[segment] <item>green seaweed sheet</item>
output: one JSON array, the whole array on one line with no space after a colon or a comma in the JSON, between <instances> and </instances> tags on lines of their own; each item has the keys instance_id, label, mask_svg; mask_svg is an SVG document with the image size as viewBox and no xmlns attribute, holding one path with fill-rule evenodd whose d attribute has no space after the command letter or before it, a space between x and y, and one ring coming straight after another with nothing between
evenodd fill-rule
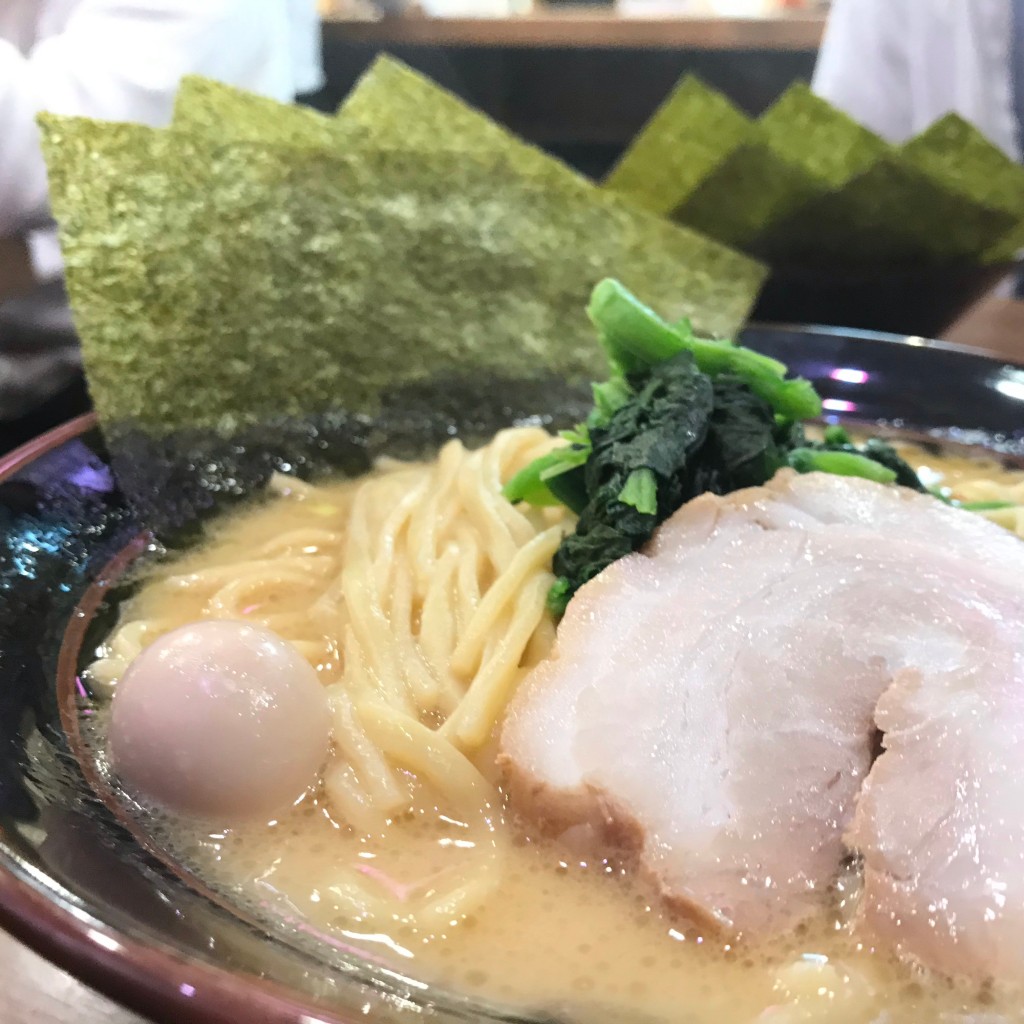
<instances>
[{"instance_id":1,"label":"green seaweed sheet","mask_svg":"<svg viewBox=\"0 0 1024 1024\"><path fill-rule=\"evenodd\" d=\"M743 320L763 279L763 268L738 254L615 199L536 150L516 141L467 107L464 120L481 138L459 150L385 145L358 129L344 146L315 146L289 112L295 131L266 123L284 115L243 102L258 118L232 127L226 122L229 92L200 89L205 127L165 131L46 116L41 121L67 263L68 285L94 400L103 421L136 424L155 434L187 427L215 427L227 433L269 417L310 414L332 409L373 413L383 391L452 371L490 372L518 378L554 373L580 381L600 374L584 307L594 280L613 272L673 317L688 316L710 333L732 333ZM455 100L429 84L416 83L419 114ZM359 103L387 104L373 76ZM224 143L235 136L287 141Z\"/></svg>"},{"instance_id":2,"label":"green seaweed sheet","mask_svg":"<svg viewBox=\"0 0 1024 1024\"><path fill-rule=\"evenodd\" d=\"M553 188L589 190L594 201L605 203L609 209L623 201L617 196L612 198L593 189L590 181L558 160L518 138L435 83L387 54L377 58L338 110L334 144L354 144L354 133L362 131L364 140L377 145L481 154L501 154L515 170ZM263 137L267 142L286 137L295 145L316 144L325 120L317 115L303 117L281 106L276 114L267 107L269 101L202 79L187 79L176 109L175 126L193 124L212 127L211 138L228 132L230 137L259 138L259 125L273 119L281 120L280 128L270 127ZM730 108L738 118L750 122L720 95L693 78L682 81L673 101L676 112L684 98L695 117L702 111ZM711 330L707 312L695 314ZM200 108L190 117L190 106ZM697 267L696 245L692 265ZM729 245L733 239L717 238Z\"/></svg>"},{"instance_id":3,"label":"green seaweed sheet","mask_svg":"<svg viewBox=\"0 0 1024 1024\"><path fill-rule=\"evenodd\" d=\"M949 113L905 144L901 153L907 162L948 187L978 203L1009 214L1016 222L1013 228L986 253L988 260L994 262L1010 258L1024 247L1024 167L1012 160L972 125L955 113Z\"/></svg>"},{"instance_id":4,"label":"green seaweed sheet","mask_svg":"<svg viewBox=\"0 0 1024 1024\"><path fill-rule=\"evenodd\" d=\"M175 102L171 128L187 137L196 140L206 139L212 142L263 142L286 146L335 148L345 138L346 127L334 119L306 107L282 104L274 100L199 76L192 75L183 78Z\"/></svg>"},{"instance_id":5,"label":"green seaweed sheet","mask_svg":"<svg viewBox=\"0 0 1024 1024\"><path fill-rule=\"evenodd\" d=\"M725 97L691 77L685 77L636 138L605 181L605 186L726 244L745 248L774 224L846 182L889 150L885 142L816 96L802 83L795 83L756 123L738 110Z\"/></svg>"},{"instance_id":6,"label":"green seaweed sheet","mask_svg":"<svg viewBox=\"0 0 1024 1024\"><path fill-rule=\"evenodd\" d=\"M721 160L673 213L674 219L727 244L747 249L774 224L785 222L800 210L844 184L890 150L885 142L810 92L804 83L796 83L757 121L747 139Z\"/></svg>"},{"instance_id":7,"label":"green seaweed sheet","mask_svg":"<svg viewBox=\"0 0 1024 1024\"><path fill-rule=\"evenodd\" d=\"M656 213L667 215L680 208L712 171L735 150L754 135L754 123L726 97L694 76L685 76L641 130L604 181L604 187L627 197L633 202Z\"/></svg>"},{"instance_id":8,"label":"green seaweed sheet","mask_svg":"<svg viewBox=\"0 0 1024 1024\"><path fill-rule=\"evenodd\" d=\"M758 138L742 144L731 152L696 188L683 204L672 213L674 220L730 246L746 249L770 224L780 220L826 191L824 184L798 165L779 154L762 139Z\"/></svg>"},{"instance_id":9,"label":"green seaweed sheet","mask_svg":"<svg viewBox=\"0 0 1024 1024\"><path fill-rule=\"evenodd\" d=\"M770 226L751 245L751 250L778 266L819 266L825 261L834 268L864 269L915 264L951 264L977 262L979 255L1013 226L1013 216L958 194L918 169L907 166L898 153L883 157L838 190L820 196Z\"/></svg>"},{"instance_id":10,"label":"green seaweed sheet","mask_svg":"<svg viewBox=\"0 0 1024 1024\"><path fill-rule=\"evenodd\" d=\"M838 188L868 168L878 159L891 153L891 147L881 138L813 93L806 83L796 82L758 119L758 125L765 141L777 155L798 166L826 189Z\"/></svg>"},{"instance_id":11,"label":"green seaweed sheet","mask_svg":"<svg viewBox=\"0 0 1024 1024\"><path fill-rule=\"evenodd\" d=\"M754 123L721 96L694 79L683 79L633 142L605 183L637 203L670 213L675 221L778 265L874 268L920 263L975 264L1006 260L1024 245L1024 168L1017 166L957 115L948 115L903 148L894 147L815 94L804 82L794 84Z\"/></svg>"}]
</instances>

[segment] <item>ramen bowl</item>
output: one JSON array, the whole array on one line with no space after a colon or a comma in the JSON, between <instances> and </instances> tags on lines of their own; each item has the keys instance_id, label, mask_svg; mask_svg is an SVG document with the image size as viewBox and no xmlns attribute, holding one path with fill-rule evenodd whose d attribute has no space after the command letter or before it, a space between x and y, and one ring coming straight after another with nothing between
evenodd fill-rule
<instances>
[{"instance_id":1,"label":"ramen bowl","mask_svg":"<svg viewBox=\"0 0 1024 1024\"><path fill-rule=\"evenodd\" d=\"M160 446L143 439L120 443L111 456L91 415L68 423L5 458L0 472L0 924L61 967L158 1022L259 1020L274 1024L352 1024L356 1021L569 1021L587 1018L569 1004L532 1006L513 998L507 1006L434 985L411 968L400 969L360 942L322 933L297 916L289 919L210 887L170 855L126 809L92 759L86 733L90 708L81 674L85 659L132 588L122 584L130 567L154 555L154 535L187 546L203 521L259 492L274 471L359 473L379 455L422 455L453 435L476 441L509 424L572 422L585 406L586 396L556 382L443 381L416 394L397 395L375 422L339 417L268 425L231 444L200 434ZM828 420L875 425L929 443L977 447L1014 462L1024 454L1024 370L978 353L920 339L831 330L751 327L743 342L783 361L818 387Z\"/></svg>"}]
</instances>

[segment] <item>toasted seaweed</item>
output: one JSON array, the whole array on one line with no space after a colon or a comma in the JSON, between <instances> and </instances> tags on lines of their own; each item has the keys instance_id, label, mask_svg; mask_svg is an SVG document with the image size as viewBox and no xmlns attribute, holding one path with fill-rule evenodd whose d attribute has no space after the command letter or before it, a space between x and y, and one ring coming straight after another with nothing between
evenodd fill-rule
<instances>
[{"instance_id":1,"label":"toasted seaweed","mask_svg":"<svg viewBox=\"0 0 1024 1024\"><path fill-rule=\"evenodd\" d=\"M53 176L53 200L68 261L68 283L94 402L104 421L136 424L155 434L209 426L226 433L277 417L313 415L337 408L352 413L375 413L385 390L456 370L486 372L517 379L556 374L575 381L602 373L583 308L593 282L611 271L675 317L689 316L710 333L731 333L744 318L763 275L761 267L729 250L614 199L576 176L525 163L517 146L458 152L359 144L332 151L259 143L222 144L184 133L45 116L44 143Z\"/></svg>"},{"instance_id":2,"label":"toasted seaweed","mask_svg":"<svg viewBox=\"0 0 1024 1024\"><path fill-rule=\"evenodd\" d=\"M186 76L182 81L175 100L172 127L192 139L208 139L214 142L262 142L301 147L320 146L331 148L339 144L347 127L336 120L306 107L282 104L274 100L199 76Z\"/></svg>"},{"instance_id":3,"label":"toasted seaweed","mask_svg":"<svg viewBox=\"0 0 1024 1024\"><path fill-rule=\"evenodd\" d=\"M513 136L502 127L396 59L385 55L378 58L358 83L338 112L338 119L355 121L377 143L403 147L419 145L432 150L442 145L454 151L502 154L515 170L548 187L587 193L593 202L600 203L621 222L641 217L653 233L668 239L672 234L655 218L635 209L627 216L624 197L594 188L591 182L551 156ZM677 113L688 102L694 117L704 108L717 110L730 102L694 78L683 80L673 100ZM691 252L687 258L690 272L700 272L703 261L711 255L706 249L707 241L701 243L691 234ZM710 333L720 333L722 325L709 324L709 310L697 303L692 316ZM750 272L737 280L741 292L750 288ZM675 234L675 247L682 245L682 236ZM747 119L732 107L737 117ZM703 105L700 96L709 98Z\"/></svg>"},{"instance_id":4,"label":"toasted seaweed","mask_svg":"<svg viewBox=\"0 0 1024 1024\"><path fill-rule=\"evenodd\" d=\"M753 134L753 122L723 95L689 74L679 81L673 91L644 126L604 181L605 187L656 213L669 214L680 207L714 169Z\"/></svg>"},{"instance_id":5,"label":"toasted seaweed","mask_svg":"<svg viewBox=\"0 0 1024 1024\"><path fill-rule=\"evenodd\" d=\"M776 265L875 268L913 264L979 264L1006 260L1024 246L1024 170L956 115L948 115L903 148L896 148L813 93L805 83L794 83L757 122L750 122L724 98L693 79L684 79L641 131L606 181L606 186L726 244L741 248Z\"/></svg>"},{"instance_id":6,"label":"toasted seaweed","mask_svg":"<svg viewBox=\"0 0 1024 1024\"><path fill-rule=\"evenodd\" d=\"M675 220L730 245L742 247L805 204L840 185L889 150L885 142L810 92L802 82L793 86L754 124L724 97L693 78L685 78L633 142L604 184L659 212L669 212Z\"/></svg>"},{"instance_id":7,"label":"toasted seaweed","mask_svg":"<svg viewBox=\"0 0 1024 1024\"><path fill-rule=\"evenodd\" d=\"M1012 160L972 125L955 113L949 113L904 145L902 152L906 161L948 187L980 204L1008 213L1015 219L1015 225L988 253L989 259L994 262L1011 257L1024 246L1024 167Z\"/></svg>"},{"instance_id":8,"label":"toasted seaweed","mask_svg":"<svg viewBox=\"0 0 1024 1024\"><path fill-rule=\"evenodd\" d=\"M553 186L590 184L589 180L561 161L519 138L433 81L387 54L378 56L358 81L337 112L336 121L359 126L376 145L398 149L422 149L428 152L440 150L500 155L513 171L530 175L537 183L548 182Z\"/></svg>"},{"instance_id":9,"label":"toasted seaweed","mask_svg":"<svg viewBox=\"0 0 1024 1024\"><path fill-rule=\"evenodd\" d=\"M751 251L779 266L817 266L826 261L836 268L876 269L905 265L976 263L987 249L1014 226L1013 216L955 192L922 171L908 166L898 153L883 157L840 189L818 197L773 224L751 243Z\"/></svg>"},{"instance_id":10,"label":"toasted seaweed","mask_svg":"<svg viewBox=\"0 0 1024 1024\"><path fill-rule=\"evenodd\" d=\"M185 138L168 145L169 133L138 125L41 115L42 143L47 162L52 209L59 223L66 281L94 405L105 418L118 414L137 390L139 401L152 401L155 418L174 405L175 378L181 370L170 360L166 369L163 327L179 314L176 296L159 276L167 251L172 262L182 258L181 249L199 244L191 234L203 201L203 185L208 172L208 153ZM180 286L190 281L191 260L187 255L173 275ZM150 371L145 366L150 353L153 360Z\"/></svg>"},{"instance_id":11,"label":"toasted seaweed","mask_svg":"<svg viewBox=\"0 0 1024 1024\"><path fill-rule=\"evenodd\" d=\"M758 124L763 137L776 154L797 165L828 188L837 188L869 168L876 160L890 153L891 147L881 138L812 92L806 83L796 82L759 119Z\"/></svg>"},{"instance_id":12,"label":"toasted seaweed","mask_svg":"<svg viewBox=\"0 0 1024 1024\"><path fill-rule=\"evenodd\" d=\"M764 231L766 225L776 222L825 192L825 185L759 139L742 144L732 151L698 186L687 199L673 214L673 219L728 245L744 249Z\"/></svg>"},{"instance_id":13,"label":"toasted seaweed","mask_svg":"<svg viewBox=\"0 0 1024 1024\"><path fill-rule=\"evenodd\" d=\"M516 137L445 90L392 57L382 56L370 67L340 109L337 117L356 121L375 141L399 146L420 145L434 150L441 144L455 151L502 153L515 169L552 188L584 190L620 220L625 220L624 203L637 204L637 196L619 196L610 176L603 194L566 165ZM650 144L658 147L662 126L667 132L689 119L696 134L692 138L684 131L687 165L695 169L704 160L703 175L728 149L723 145L731 135L739 141L741 124L752 129L752 123L723 96L691 76L682 80L670 98L650 122L654 129ZM693 252L688 259L692 270L699 271L703 258L693 237ZM702 307L693 314L713 334L722 328L708 323L708 311ZM656 218L646 217L650 230L667 237L664 226L656 227ZM749 273L737 283L743 291L751 286ZM690 170L690 180L696 185L699 175ZM633 218L644 216L640 211L633 212ZM672 203L663 212L672 211ZM706 148L700 151L701 139Z\"/></svg>"}]
</instances>

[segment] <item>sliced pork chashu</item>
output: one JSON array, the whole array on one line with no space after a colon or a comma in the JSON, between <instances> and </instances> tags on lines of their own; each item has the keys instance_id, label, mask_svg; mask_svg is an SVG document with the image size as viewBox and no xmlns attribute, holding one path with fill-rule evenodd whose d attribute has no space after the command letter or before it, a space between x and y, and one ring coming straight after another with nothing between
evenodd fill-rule
<instances>
[{"instance_id":1,"label":"sliced pork chashu","mask_svg":"<svg viewBox=\"0 0 1024 1024\"><path fill-rule=\"evenodd\" d=\"M911 492L855 479L784 473L764 488L694 500L663 525L647 552L617 562L579 592L561 623L557 654L530 674L511 708L502 733L502 755L517 808L557 829L588 825L605 841L633 843L671 902L748 935L764 935L791 926L818 906L848 851L844 839L869 769L873 775L850 838L868 865L863 915L874 936L942 969L976 970L964 937L980 950L1024 934L1024 799L1007 801L1007 776L1024 781L1024 647L1024 545L996 525ZM878 726L893 732L892 748L871 768L877 707ZM1024 968L1024 943L1014 940L1008 956ZM958 898L944 905L939 889L955 884ZM909 917L922 923L918 930L896 923Z\"/></svg>"}]
</instances>

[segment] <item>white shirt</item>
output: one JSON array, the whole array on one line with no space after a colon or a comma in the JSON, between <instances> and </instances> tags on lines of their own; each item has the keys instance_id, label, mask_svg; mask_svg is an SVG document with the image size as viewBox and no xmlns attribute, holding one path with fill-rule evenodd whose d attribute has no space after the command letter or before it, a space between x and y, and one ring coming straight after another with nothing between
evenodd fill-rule
<instances>
[{"instance_id":1,"label":"white shirt","mask_svg":"<svg viewBox=\"0 0 1024 1024\"><path fill-rule=\"evenodd\" d=\"M59 281L62 266L53 230L32 230L48 223L45 170L34 116L41 111L163 126L170 120L178 84L185 74L201 74L284 101L322 85L319 24L314 0L0 0L0 237L27 234L37 277L42 281ZM18 415L44 396L67 383L78 358L67 341L47 352L5 352L3 320L49 329L69 326L66 306L53 298L53 290L0 306L0 418Z\"/></svg>"},{"instance_id":2,"label":"white shirt","mask_svg":"<svg viewBox=\"0 0 1024 1024\"><path fill-rule=\"evenodd\" d=\"M959 113L1011 157L1021 159L1020 129L1014 111L1012 66L1013 0L834 0L812 86L818 94L892 142L903 142L951 110Z\"/></svg>"}]
</instances>

